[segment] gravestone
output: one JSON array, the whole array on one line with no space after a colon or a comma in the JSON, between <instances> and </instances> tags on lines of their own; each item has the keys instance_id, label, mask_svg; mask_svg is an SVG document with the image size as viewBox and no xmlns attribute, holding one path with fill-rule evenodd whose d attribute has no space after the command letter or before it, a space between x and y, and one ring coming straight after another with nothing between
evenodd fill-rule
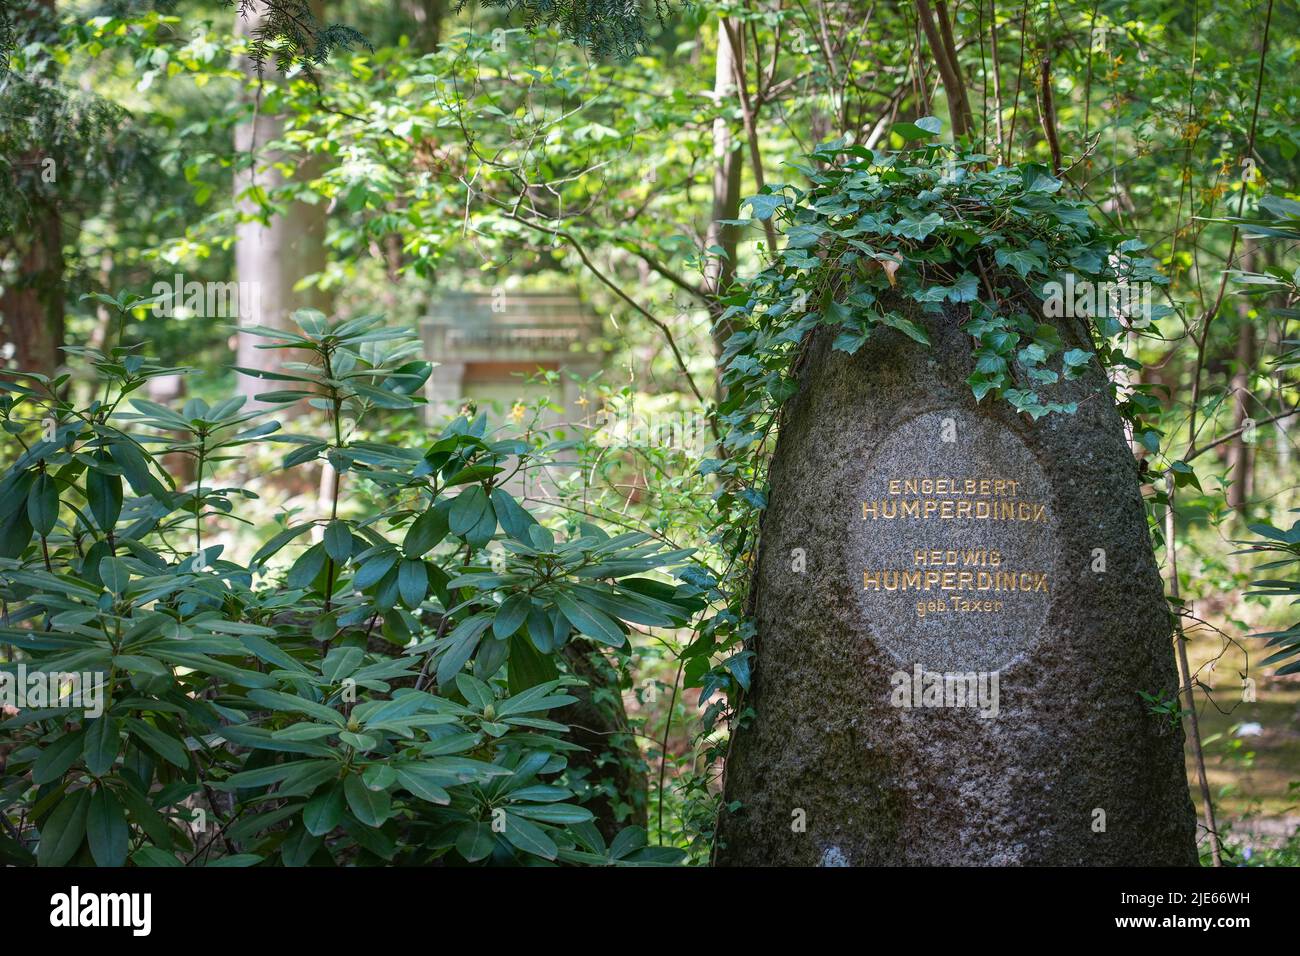
<instances>
[{"instance_id":1,"label":"gravestone","mask_svg":"<svg viewBox=\"0 0 1300 956\"><path fill-rule=\"evenodd\" d=\"M1078 403L1077 413L1048 415L1034 423L1002 401L975 402L966 381L972 370L970 340L960 328L960 311L925 317L930 348L882 328L854 356L831 350L832 331L816 333L779 431L756 571L756 664L749 725L736 728L726 771L725 801L741 807L721 816L717 860L724 865L1195 865L1195 819L1185 777L1181 726L1152 712L1142 692L1170 699L1178 689L1169 618L1140 500L1138 473L1100 367L1044 391L1047 400ZM1066 347L1091 348L1075 328L1061 325Z\"/></svg>"},{"instance_id":2,"label":"gravestone","mask_svg":"<svg viewBox=\"0 0 1300 956\"><path fill-rule=\"evenodd\" d=\"M590 350L602 334L600 318L575 296L556 294L517 294L500 289L492 293L445 293L420 325L426 356L437 364L425 386L430 420L456 414L466 401L473 401L490 414L493 425L508 424L510 412L517 403L529 404L539 399L551 400L560 410L547 415L546 424L564 420L580 420L588 415L579 386L572 377L588 378L601 368L602 356ZM565 372L553 389L527 381L541 370Z\"/></svg>"}]
</instances>

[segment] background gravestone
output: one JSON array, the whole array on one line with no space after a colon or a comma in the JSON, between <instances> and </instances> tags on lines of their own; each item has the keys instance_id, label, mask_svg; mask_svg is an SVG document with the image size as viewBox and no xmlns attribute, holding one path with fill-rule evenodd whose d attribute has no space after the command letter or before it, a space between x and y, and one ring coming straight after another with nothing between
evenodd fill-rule
<instances>
[{"instance_id":1,"label":"background gravestone","mask_svg":"<svg viewBox=\"0 0 1300 956\"><path fill-rule=\"evenodd\" d=\"M589 350L601 337L601 319L576 296L557 294L447 293L441 296L432 312L420 322L427 357L437 363L426 385L427 413L431 421L456 413L466 400L478 401L483 409L493 413L493 425L507 421L513 404L548 399L564 411L552 415L547 421L578 420L590 413L579 405L580 388L570 376L589 377L601 368L603 356ZM555 389L527 381L541 370L558 370L565 374Z\"/></svg>"},{"instance_id":2,"label":"background gravestone","mask_svg":"<svg viewBox=\"0 0 1300 956\"><path fill-rule=\"evenodd\" d=\"M727 767L725 800L742 806L720 820L718 863L746 865L1034 864L1195 865L1195 814L1186 785L1181 726L1151 712L1140 691L1171 698L1178 689L1169 618L1140 500L1137 469L1095 359L1083 378L1045 390L1049 401L1080 402L1076 414L1051 414L1034 423L998 400L977 405L970 391L971 346L956 310L925 318L931 348L882 328L853 356L831 350L834 332L818 331L780 428L755 584L757 670L749 699L757 717L736 733ZM997 716L983 717L975 707L898 706L903 674L910 693L918 664L923 672L966 672L997 681ZM1074 329L1060 328L1068 347L1092 348ZM795 571L794 549L804 549L806 569ZM1105 572L1092 570L1103 548Z\"/></svg>"}]
</instances>

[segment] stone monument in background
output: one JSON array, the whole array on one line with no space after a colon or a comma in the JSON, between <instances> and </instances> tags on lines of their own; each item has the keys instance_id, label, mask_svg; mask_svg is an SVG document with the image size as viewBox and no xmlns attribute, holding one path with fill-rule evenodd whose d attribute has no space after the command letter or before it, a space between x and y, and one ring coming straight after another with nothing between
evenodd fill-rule
<instances>
[{"instance_id":1,"label":"stone monument in background","mask_svg":"<svg viewBox=\"0 0 1300 956\"><path fill-rule=\"evenodd\" d=\"M576 296L563 294L518 294L499 289L489 293L445 293L420 325L426 357L437 363L425 388L431 422L457 412L468 400L476 403L481 411L487 411L492 426L509 425L511 409L518 403L529 405L544 397L563 411L548 413L542 424L579 420L589 417L590 409L582 404L581 386L572 377L587 379L601 369L602 355L591 348L603 329L599 316ZM529 381L541 370L561 372L561 381L552 387Z\"/></svg>"}]
</instances>

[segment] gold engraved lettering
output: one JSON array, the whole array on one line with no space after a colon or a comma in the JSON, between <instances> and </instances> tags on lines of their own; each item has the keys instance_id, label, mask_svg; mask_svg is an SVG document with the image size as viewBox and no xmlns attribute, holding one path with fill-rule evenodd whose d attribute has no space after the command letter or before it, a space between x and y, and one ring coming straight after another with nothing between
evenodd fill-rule
<instances>
[{"instance_id":1,"label":"gold engraved lettering","mask_svg":"<svg viewBox=\"0 0 1300 956\"><path fill-rule=\"evenodd\" d=\"M863 521L927 521L933 519L974 523L1024 522L1049 523L1050 517L1048 503L1025 498L1025 482L1008 477L960 476L905 476L885 479L881 496L861 502ZM863 590L882 592L980 592L990 594L1051 593L1048 571L1006 568L1001 550L979 547L943 549L919 547L912 550L912 568L878 567L863 570ZM930 597L915 604L918 617L950 611L996 613L1003 611L1004 601L990 597L969 598L955 597Z\"/></svg>"}]
</instances>

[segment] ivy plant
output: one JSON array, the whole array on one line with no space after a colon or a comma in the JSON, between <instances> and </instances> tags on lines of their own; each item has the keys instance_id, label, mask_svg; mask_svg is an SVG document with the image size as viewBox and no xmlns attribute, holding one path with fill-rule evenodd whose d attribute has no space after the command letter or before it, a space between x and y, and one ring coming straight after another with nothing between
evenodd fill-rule
<instances>
[{"instance_id":1,"label":"ivy plant","mask_svg":"<svg viewBox=\"0 0 1300 956\"><path fill-rule=\"evenodd\" d=\"M746 646L754 630L746 612L759 515L766 504L766 460L780 409L796 390L799 359L818 329L832 335L832 349L851 355L887 329L928 347L927 315L954 313L969 338L973 370L967 382L976 401L1003 401L1031 419L1074 412L1075 404L1050 399L1047 386L1080 376L1088 364L1135 367L1116 340L1134 329L1150 326L1171 310L1161 305L1135 310L1100 309L1076 320L1092 348L1068 348L1047 306L1049 283L1069 281L1099 289L1143 283L1167 285L1140 242L1112 234L1095 222L1085 203L1062 196L1064 183L1041 164L996 165L990 157L957 146L925 144L941 129L938 119L927 117L895 128L909 148L883 152L839 141L821 146L797 169L806 185L770 184L742 204L755 221L774 221L786 241L763 268L726 300L722 319L737 329L726 343L718 419L725 426L721 456L703 461L701 472L718 475L716 542L731 559L721 581L699 581L727 596L722 611L702 624L698 638L686 653L686 677L708 703L706 730L723 715L741 715L754 655ZM1158 409L1138 388L1118 403L1140 442L1157 451L1160 432L1142 418Z\"/></svg>"}]
</instances>

